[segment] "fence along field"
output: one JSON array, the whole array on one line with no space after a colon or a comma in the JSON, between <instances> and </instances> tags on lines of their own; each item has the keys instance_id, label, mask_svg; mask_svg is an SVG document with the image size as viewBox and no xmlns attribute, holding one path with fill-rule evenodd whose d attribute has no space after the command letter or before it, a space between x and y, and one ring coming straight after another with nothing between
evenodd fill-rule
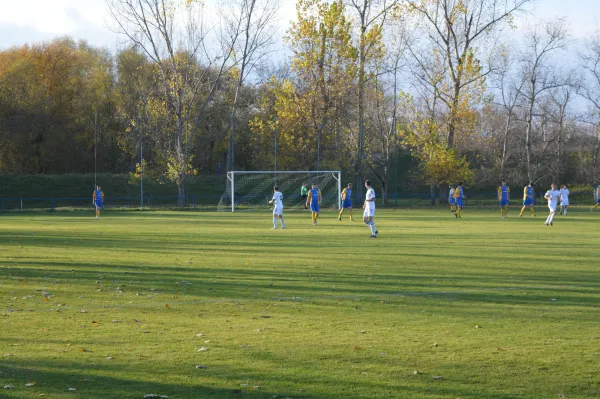
<instances>
[{"instance_id":1,"label":"fence along field","mask_svg":"<svg viewBox=\"0 0 600 399\"><path fill-rule=\"evenodd\" d=\"M93 210L91 199L94 186L94 175L14 175L0 174L0 212L88 209ZM105 193L105 205L107 209L141 209L143 200L143 209L177 209L176 184L149 178L144 179L144 194L142 198L139 179L126 174L99 174L96 179ZM186 187L185 209L217 210L227 188L226 175L210 175L206 176L189 177ZM401 190L387 194L387 205L395 207L427 207L432 205L432 199L438 206L445 206L447 202L447 193L439 192L432 198L428 187L405 187ZM467 202L469 206L497 206L495 187L468 187L466 191L469 198ZM572 205L592 205L594 201L594 189L590 186L578 185L570 188ZM244 198L242 202L251 202L256 209L271 195L271 188L266 189L261 181L260 191L250 186L244 188L248 193L240 193ZM289 184L284 192L284 202L287 208L294 209L300 202L300 183L296 186ZM522 202L522 187L511 185L511 204L517 206ZM544 203L543 197L546 187L537 187L536 194L538 206ZM377 190L377 206L384 206L384 197ZM331 193L326 193L331 204L335 203L335 190L331 189ZM348 184L342 173L342 189Z\"/></svg>"}]
</instances>

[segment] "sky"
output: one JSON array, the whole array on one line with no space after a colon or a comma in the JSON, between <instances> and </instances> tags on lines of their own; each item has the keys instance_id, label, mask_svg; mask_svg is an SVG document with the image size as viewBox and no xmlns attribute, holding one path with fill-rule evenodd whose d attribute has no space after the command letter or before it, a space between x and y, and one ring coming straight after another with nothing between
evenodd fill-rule
<instances>
[{"instance_id":1,"label":"sky","mask_svg":"<svg viewBox=\"0 0 600 399\"><path fill-rule=\"evenodd\" d=\"M123 39L111 31L109 14L104 0L0 0L0 50L29 43L37 43L61 36L68 35L77 40L82 39L95 46L104 46L110 49L118 48ZM585 37L594 32L599 25L600 9L600 0L536 0L534 7L524 17L516 22L520 29L536 18L550 18L558 16L565 16L570 25L572 35L576 38ZM280 13L280 31L282 35L289 23L290 18L295 15L295 0L281 0L283 4Z\"/></svg>"}]
</instances>

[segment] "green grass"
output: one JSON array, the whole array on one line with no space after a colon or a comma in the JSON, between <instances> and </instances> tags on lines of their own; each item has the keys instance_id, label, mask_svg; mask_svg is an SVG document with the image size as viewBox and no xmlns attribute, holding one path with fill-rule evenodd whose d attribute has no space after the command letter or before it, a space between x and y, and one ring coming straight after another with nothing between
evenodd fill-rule
<instances>
[{"instance_id":1,"label":"green grass","mask_svg":"<svg viewBox=\"0 0 600 399\"><path fill-rule=\"evenodd\" d=\"M0 389L0 398L136 398L152 393L177 398L490 398L597 398L600 391L598 360L600 353L600 215L574 208L566 218L558 217L553 228L543 226L546 208L538 207L539 217L517 219L514 209L506 221L492 210L465 210L463 220L456 220L448 211L430 210L379 211L377 215L378 240L368 240L369 230L361 223L338 222L333 212L324 212L318 226L312 226L306 212L286 212L287 230L272 231L269 212L216 213L202 212L105 213L99 221L91 213L9 214L0 216L0 386L13 385L14 389Z\"/></svg>"}]
</instances>

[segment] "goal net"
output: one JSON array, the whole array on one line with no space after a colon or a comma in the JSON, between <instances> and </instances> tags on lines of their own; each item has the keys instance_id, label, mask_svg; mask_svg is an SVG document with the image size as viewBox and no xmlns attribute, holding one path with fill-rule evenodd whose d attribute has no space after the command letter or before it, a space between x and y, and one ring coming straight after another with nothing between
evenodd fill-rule
<instances>
[{"instance_id":1,"label":"goal net","mask_svg":"<svg viewBox=\"0 0 600 399\"><path fill-rule=\"evenodd\" d=\"M264 209L268 206L267 202L272 198L274 185L278 186L284 197L284 208L304 208L301 196L301 188L304 182L310 188L312 184L317 184L322 194L321 208L340 208L341 182L341 171L233 171L227 173L226 189L221 198L218 207L218 211L233 211L245 209Z\"/></svg>"}]
</instances>

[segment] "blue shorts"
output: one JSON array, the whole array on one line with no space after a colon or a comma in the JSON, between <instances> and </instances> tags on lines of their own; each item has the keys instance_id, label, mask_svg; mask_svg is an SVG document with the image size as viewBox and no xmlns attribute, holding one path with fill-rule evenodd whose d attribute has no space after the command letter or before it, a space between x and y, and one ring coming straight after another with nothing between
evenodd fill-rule
<instances>
[{"instance_id":1,"label":"blue shorts","mask_svg":"<svg viewBox=\"0 0 600 399\"><path fill-rule=\"evenodd\" d=\"M501 200L500 202L500 206L507 206L509 205L509 201L507 200Z\"/></svg>"},{"instance_id":2,"label":"blue shorts","mask_svg":"<svg viewBox=\"0 0 600 399\"><path fill-rule=\"evenodd\" d=\"M461 198L457 198L456 201L456 206L461 207L463 207L463 199Z\"/></svg>"},{"instance_id":3,"label":"blue shorts","mask_svg":"<svg viewBox=\"0 0 600 399\"><path fill-rule=\"evenodd\" d=\"M348 200L344 200L342 203L342 208L352 208L352 202Z\"/></svg>"},{"instance_id":4,"label":"blue shorts","mask_svg":"<svg viewBox=\"0 0 600 399\"><path fill-rule=\"evenodd\" d=\"M533 199L528 197L529 198L526 198L523 202L523 206L533 206Z\"/></svg>"},{"instance_id":5,"label":"blue shorts","mask_svg":"<svg viewBox=\"0 0 600 399\"><path fill-rule=\"evenodd\" d=\"M98 208L102 208L103 203L101 202L103 201L97 201L96 200L95 205Z\"/></svg>"},{"instance_id":6,"label":"blue shorts","mask_svg":"<svg viewBox=\"0 0 600 399\"><path fill-rule=\"evenodd\" d=\"M310 205L310 210L313 212L318 212L316 213L320 212L320 207L318 203L313 204L312 202Z\"/></svg>"},{"instance_id":7,"label":"blue shorts","mask_svg":"<svg viewBox=\"0 0 600 399\"><path fill-rule=\"evenodd\" d=\"M600 199L599 200L598 198L597 203L600 204Z\"/></svg>"},{"instance_id":8,"label":"blue shorts","mask_svg":"<svg viewBox=\"0 0 600 399\"><path fill-rule=\"evenodd\" d=\"M455 199L453 198L449 198L448 202L450 206L451 205L455 205L456 203Z\"/></svg>"}]
</instances>

